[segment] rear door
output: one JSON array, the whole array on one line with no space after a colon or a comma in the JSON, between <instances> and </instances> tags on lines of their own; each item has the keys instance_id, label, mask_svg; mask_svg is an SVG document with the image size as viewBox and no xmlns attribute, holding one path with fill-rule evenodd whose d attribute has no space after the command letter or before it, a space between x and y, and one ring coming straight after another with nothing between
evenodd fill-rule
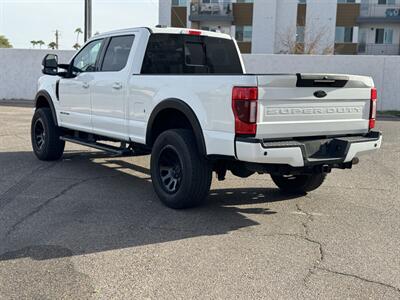
<instances>
[{"instance_id":1,"label":"rear door","mask_svg":"<svg viewBox=\"0 0 400 300\"><path fill-rule=\"evenodd\" d=\"M115 36L107 39L103 57L100 63L100 70L95 75L93 80L91 93L92 101L92 116L93 132L98 134L128 140L128 134L126 122L126 103L128 78L132 68L132 64L128 62L135 36L132 34L127 35Z\"/></svg>"},{"instance_id":2,"label":"rear door","mask_svg":"<svg viewBox=\"0 0 400 300\"><path fill-rule=\"evenodd\" d=\"M258 75L259 97L259 108L257 124L257 137L267 139L299 137L362 134L369 131L369 120L371 89L374 85L371 78L359 76L314 74L297 75Z\"/></svg>"}]
</instances>

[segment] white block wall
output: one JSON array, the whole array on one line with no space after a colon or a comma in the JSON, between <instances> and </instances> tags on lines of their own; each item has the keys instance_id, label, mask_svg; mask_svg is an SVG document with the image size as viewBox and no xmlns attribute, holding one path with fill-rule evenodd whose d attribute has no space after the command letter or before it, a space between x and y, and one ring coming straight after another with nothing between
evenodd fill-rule
<instances>
[{"instance_id":1,"label":"white block wall","mask_svg":"<svg viewBox=\"0 0 400 300\"><path fill-rule=\"evenodd\" d=\"M378 89L379 95L378 110L400 110L400 56L324 56L290 55L248 54L243 56L248 73L295 73L299 72L308 73L312 72L325 73L344 73L360 75L372 76ZM0 99L20 99L33 100L35 96L38 78L42 76L41 69L41 62L46 53L58 53L60 63L67 63L74 53L74 51L61 51L18 49L0 49Z\"/></svg>"},{"instance_id":2,"label":"white block wall","mask_svg":"<svg viewBox=\"0 0 400 300\"><path fill-rule=\"evenodd\" d=\"M400 56L358 56L344 55L328 56L322 55L318 56L310 55L290 55L246 54L244 58L247 73L323 73L339 73L370 76L373 78L379 94L378 110L400 110Z\"/></svg>"},{"instance_id":3,"label":"white block wall","mask_svg":"<svg viewBox=\"0 0 400 300\"><path fill-rule=\"evenodd\" d=\"M55 53L58 55L60 63L67 63L76 51L63 51L27 49L0 49L0 99L16 99L29 100L34 99L36 93L38 77L42 76L41 69L42 60L45 55L49 53Z\"/></svg>"}]
</instances>

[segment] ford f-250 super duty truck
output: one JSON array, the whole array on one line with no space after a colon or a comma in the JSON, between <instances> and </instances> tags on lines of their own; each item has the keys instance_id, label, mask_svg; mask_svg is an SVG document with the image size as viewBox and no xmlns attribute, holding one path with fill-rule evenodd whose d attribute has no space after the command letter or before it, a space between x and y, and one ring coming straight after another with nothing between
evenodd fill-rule
<instances>
[{"instance_id":1,"label":"ford f-250 super duty truck","mask_svg":"<svg viewBox=\"0 0 400 300\"><path fill-rule=\"evenodd\" d=\"M377 94L372 78L349 75L317 74L247 74L236 42L226 34L188 29L155 27L121 30L95 36L73 57L69 64L59 64L55 54L48 54L43 61L43 76L39 81L31 132L34 153L40 160L56 160L62 157L66 141L97 148L118 155L133 153L151 153L151 176L155 191L164 204L173 208L188 208L202 203L207 197L214 172L219 180L224 180L227 171L244 179L255 173L268 173L283 192L304 193L318 188L332 168L348 169L358 162L358 156L380 148L382 138L380 133L372 130L375 124ZM109 142L122 143L118 147Z\"/></svg>"}]
</instances>

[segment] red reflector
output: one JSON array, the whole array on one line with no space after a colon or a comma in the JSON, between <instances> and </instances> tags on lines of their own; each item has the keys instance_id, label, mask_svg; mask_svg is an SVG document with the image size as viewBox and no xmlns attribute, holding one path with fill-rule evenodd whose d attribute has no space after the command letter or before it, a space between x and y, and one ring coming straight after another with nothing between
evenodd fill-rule
<instances>
[{"instance_id":1,"label":"red reflector","mask_svg":"<svg viewBox=\"0 0 400 300\"><path fill-rule=\"evenodd\" d=\"M377 89L376 88L372 88L371 91L371 100L377 100Z\"/></svg>"},{"instance_id":2,"label":"red reflector","mask_svg":"<svg viewBox=\"0 0 400 300\"><path fill-rule=\"evenodd\" d=\"M201 31L193 30L189 30L188 33L190 35L201 35Z\"/></svg>"},{"instance_id":3,"label":"red reflector","mask_svg":"<svg viewBox=\"0 0 400 300\"><path fill-rule=\"evenodd\" d=\"M256 134L257 124L258 88L256 87L234 87L232 93L232 108L234 113L235 119L235 134L249 134L254 135Z\"/></svg>"},{"instance_id":4,"label":"red reflector","mask_svg":"<svg viewBox=\"0 0 400 300\"><path fill-rule=\"evenodd\" d=\"M374 128L375 128L376 122L377 103L377 90L376 88L372 88L371 90L370 109L369 130L370 128L370 130Z\"/></svg>"},{"instance_id":5,"label":"red reflector","mask_svg":"<svg viewBox=\"0 0 400 300\"><path fill-rule=\"evenodd\" d=\"M376 120L374 119L370 119L369 122L369 129L371 129L375 128L376 122Z\"/></svg>"}]
</instances>

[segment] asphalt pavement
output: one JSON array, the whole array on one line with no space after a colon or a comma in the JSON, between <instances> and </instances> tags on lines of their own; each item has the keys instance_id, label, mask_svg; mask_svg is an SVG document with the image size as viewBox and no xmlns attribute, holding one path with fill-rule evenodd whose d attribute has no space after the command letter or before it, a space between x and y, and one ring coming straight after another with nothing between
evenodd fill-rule
<instances>
[{"instance_id":1,"label":"asphalt pavement","mask_svg":"<svg viewBox=\"0 0 400 300\"><path fill-rule=\"evenodd\" d=\"M0 299L272 299L400 299L400 121L396 118L378 121L378 127L384 134L383 148L378 152L361 158L360 163L351 170L334 170L320 189L301 197L289 197L281 194L267 175L257 175L244 180L228 175L226 182L214 180L207 204L199 208L180 211L171 210L161 204L153 191L149 174L149 156L121 158L109 156L91 149L68 144L63 160L55 162L42 162L36 159L31 151L29 130L32 108L8 106L0 106Z\"/></svg>"}]
</instances>

